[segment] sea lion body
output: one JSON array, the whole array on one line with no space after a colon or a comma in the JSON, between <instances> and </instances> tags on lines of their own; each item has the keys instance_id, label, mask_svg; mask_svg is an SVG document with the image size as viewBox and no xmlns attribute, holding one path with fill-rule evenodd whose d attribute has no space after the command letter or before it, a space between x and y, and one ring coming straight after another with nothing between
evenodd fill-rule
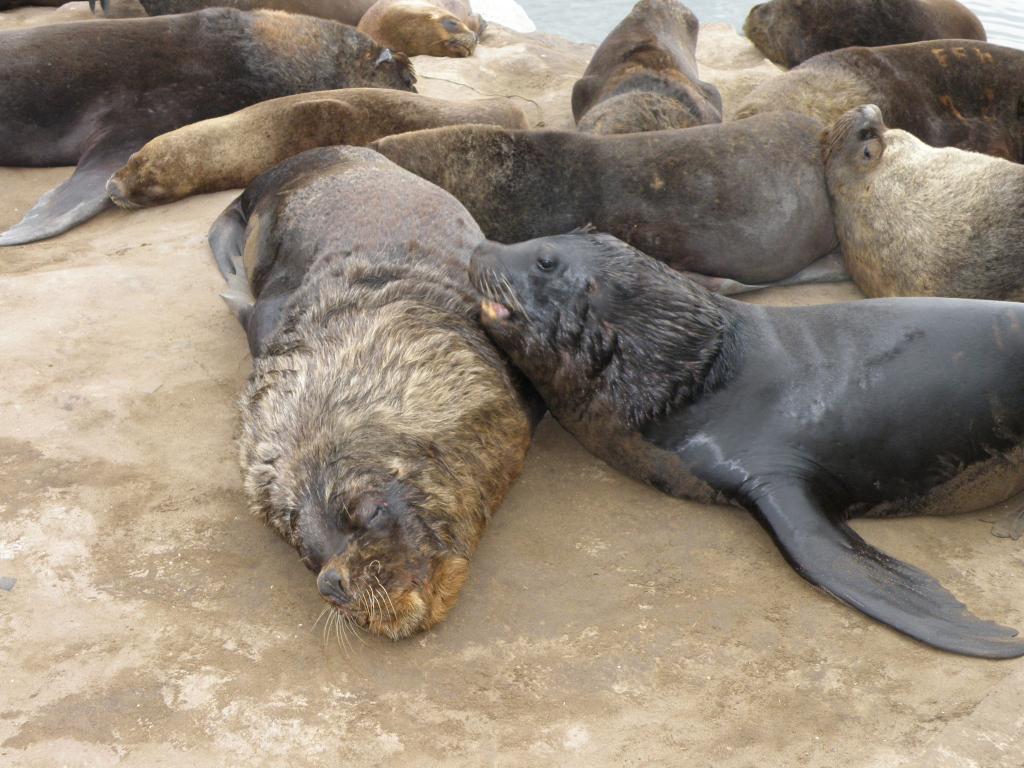
<instances>
[{"instance_id":1,"label":"sea lion body","mask_svg":"<svg viewBox=\"0 0 1024 768\"><path fill-rule=\"evenodd\" d=\"M396 639L437 624L455 602L484 526L522 467L537 410L518 389L521 381L482 332L465 264L482 233L462 206L450 196L362 147L317 148L292 158L257 179L219 218L209 234L212 248L231 287L225 297L243 322L254 354L253 371L241 399L240 457L250 506L295 547L317 578L319 592L341 619Z\"/></svg>"},{"instance_id":2,"label":"sea lion body","mask_svg":"<svg viewBox=\"0 0 1024 768\"><path fill-rule=\"evenodd\" d=\"M114 202L126 208L168 203L191 195L247 186L254 178L289 157L315 147L337 145L362 146L387 135L454 124L491 124L511 128L527 128L526 118L520 108L507 99L483 99L471 101L448 101L390 89L351 88L298 94L258 103L232 114L188 125L153 139L130 157L127 163L112 176L106 188Z\"/></svg>"},{"instance_id":3,"label":"sea lion body","mask_svg":"<svg viewBox=\"0 0 1024 768\"><path fill-rule=\"evenodd\" d=\"M905 131L886 128L878 108L869 104L844 115L825 137L826 173L846 269L861 290L870 297L897 296L937 296L998 299L1018 301L1024 298L1024 165L973 152L929 146Z\"/></svg>"},{"instance_id":4,"label":"sea lion body","mask_svg":"<svg viewBox=\"0 0 1024 768\"><path fill-rule=\"evenodd\" d=\"M628 133L686 127L722 121L722 99L714 86L699 79L695 53L700 23L692 12L676 0L640 0L625 19L607 36L595 53L582 78L574 84L572 99L573 113L580 130L599 133Z\"/></svg>"},{"instance_id":5,"label":"sea lion body","mask_svg":"<svg viewBox=\"0 0 1024 768\"><path fill-rule=\"evenodd\" d=\"M1024 489L1024 305L947 299L890 299L801 308L763 308L719 297L608 235L567 235L508 246L484 242L473 256L470 276L486 297L481 314L489 334L536 387L555 417L592 452L629 474L670 493L703 501L729 501L748 509L767 528L789 561L803 577L867 614L928 644L959 653L996 658L1024 656L1024 645L1011 630L978 619L927 574L872 548L844 523L849 516L974 511L1011 497Z\"/></svg>"},{"instance_id":6,"label":"sea lion body","mask_svg":"<svg viewBox=\"0 0 1024 768\"><path fill-rule=\"evenodd\" d=\"M227 7L243 11L272 10L307 15L340 22L355 27L363 15L376 0L139 0L149 16L156 16L185 13L216 7Z\"/></svg>"},{"instance_id":7,"label":"sea lion body","mask_svg":"<svg viewBox=\"0 0 1024 768\"><path fill-rule=\"evenodd\" d=\"M973 12L956 0L772 0L752 7L744 24L743 32L767 58L778 65L791 68L818 54L854 46L872 47L944 39L967 39L983 41L987 39L983 25Z\"/></svg>"},{"instance_id":8,"label":"sea lion body","mask_svg":"<svg viewBox=\"0 0 1024 768\"><path fill-rule=\"evenodd\" d=\"M460 0L378 0L366 11L357 28L382 45L410 56L425 55L444 57L471 57L486 24L480 15L472 13L469 4Z\"/></svg>"},{"instance_id":9,"label":"sea lion body","mask_svg":"<svg viewBox=\"0 0 1024 768\"><path fill-rule=\"evenodd\" d=\"M31 6L50 7L59 7L70 0L0 0L0 12Z\"/></svg>"},{"instance_id":10,"label":"sea lion body","mask_svg":"<svg viewBox=\"0 0 1024 768\"><path fill-rule=\"evenodd\" d=\"M736 117L741 118L769 111L793 111L813 116L829 126L850 109L870 102L879 106L891 127L906 130L932 146L952 146L1024 162L1024 51L972 40L939 40L874 48L854 47L815 56L791 71L763 83L737 108Z\"/></svg>"},{"instance_id":11,"label":"sea lion body","mask_svg":"<svg viewBox=\"0 0 1024 768\"><path fill-rule=\"evenodd\" d=\"M622 238L677 269L753 283L771 282L791 275L837 247L818 145L821 125L800 115L776 115L754 120L676 130L612 136L550 131L514 131L482 126L459 126L387 137L370 145L397 163L449 191L465 205L489 238L507 243L567 232L589 224Z\"/></svg>"},{"instance_id":12,"label":"sea lion body","mask_svg":"<svg viewBox=\"0 0 1024 768\"><path fill-rule=\"evenodd\" d=\"M263 100L300 92L356 86L387 87L411 91L413 79L407 58L394 56L354 29L341 23L275 12L245 13L228 9L212 9L195 13L153 18L80 22L0 32L0 44L8 60L0 75L0 165L46 166L79 164L71 179L43 198L21 223L0 237L0 244L18 244L57 234L94 215L110 204L104 189L107 178L125 163L129 155L155 136L196 121L226 114Z\"/></svg>"}]
</instances>

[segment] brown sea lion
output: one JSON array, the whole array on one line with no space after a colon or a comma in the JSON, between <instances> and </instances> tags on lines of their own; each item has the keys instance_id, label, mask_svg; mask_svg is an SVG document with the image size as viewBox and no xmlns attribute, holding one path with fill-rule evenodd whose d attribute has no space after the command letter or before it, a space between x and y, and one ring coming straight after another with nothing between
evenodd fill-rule
<instances>
[{"instance_id":1,"label":"brown sea lion","mask_svg":"<svg viewBox=\"0 0 1024 768\"><path fill-rule=\"evenodd\" d=\"M468 3L463 0L379 0L366 11L357 28L381 44L409 56L422 55L459 58L471 56L485 27L482 17L473 13Z\"/></svg>"},{"instance_id":2,"label":"brown sea lion","mask_svg":"<svg viewBox=\"0 0 1024 768\"><path fill-rule=\"evenodd\" d=\"M816 56L790 71L763 83L736 108L737 119L769 111L793 111L814 116L829 126L848 110L868 102L880 106L890 126L906 130L932 146L952 146L1024 162L1024 51L971 40L939 40L873 48L853 47Z\"/></svg>"},{"instance_id":3,"label":"brown sea lion","mask_svg":"<svg viewBox=\"0 0 1024 768\"><path fill-rule=\"evenodd\" d=\"M851 516L970 513L1010 499L1019 524L1024 475L1024 304L948 299L890 299L796 308L759 307L713 295L654 260L607 235L563 235L515 245L481 244L471 260L472 281L485 294L481 318L491 337L535 385L557 419L593 453L620 470L667 493L704 502L730 502L753 513L800 576L871 617L925 643L956 653L989 658L1024 657L1024 641L1011 629L977 618L933 577L872 547L845 522Z\"/></svg>"},{"instance_id":4,"label":"brown sea lion","mask_svg":"<svg viewBox=\"0 0 1024 768\"><path fill-rule=\"evenodd\" d=\"M139 0L148 15L155 16L184 13L210 8L223 7L244 11L265 10L272 10L307 15L336 21L353 26L357 25L364 13L377 0ZM109 14L109 0L101 0L101 5L105 14ZM89 0L91 6L95 12L96 0Z\"/></svg>"},{"instance_id":5,"label":"brown sea lion","mask_svg":"<svg viewBox=\"0 0 1024 768\"><path fill-rule=\"evenodd\" d=\"M1024 165L956 148L933 148L905 131L886 128L879 107L867 104L845 114L823 137L827 180L847 272L868 297L901 296L935 296L1021 300L1024 296Z\"/></svg>"},{"instance_id":6,"label":"brown sea lion","mask_svg":"<svg viewBox=\"0 0 1024 768\"><path fill-rule=\"evenodd\" d=\"M819 147L821 123L796 114L774 114L738 122L669 131L614 135L548 131L516 131L484 126L461 126L390 136L370 145L400 165L448 190L466 206L489 238L508 243L570 231L589 224L620 237L679 270L752 283L775 282L798 272L837 247Z\"/></svg>"},{"instance_id":7,"label":"brown sea lion","mask_svg":"<svg viewBox=\"0 0 1024 768\"><path fill-rule=\"evenodd\" d=\"M605 39L595 53L582 78L575 83L572 96L573 113L580 130L598 133L627 133L686 127L722 121L722 99L714 85L700 81L695 55L699 26L696 16L677 0L639 0L630 13Z\"/></svg>"},{"instance_id":8,"label":"brown sea lion","mask_svg":"<svg viewBox=\"0 0 1024 768\"><path fill-rule=\"evenodd\" d=\"M233 114L188 125L153 139L129 158L128 163L112 176L106 187L115 204L130 208L168 203L195 194L245 187L255 177L293 155L318 146L342 145L361 146L387 135L454 124L491 124L511 128L528 127L522 110L507 99L482 99L470 101L449 101L388 89L347 89L306 93L261 102Z\"/></svg>"},{"instance_id":9,"label":"brown sea lion","mask_svg":"<svg viewBox=\"0 0 1024 768\"><path fill-rule=\"evenodd\" d=\"M519 390L520 381L479 327L474 296L467 280L467 260L482 234L466 210L448 194L365 148L334 147L311 150L291 158L256 180L213 226L209 241L231 289L226 297L245 327L254 356L253 371L241 399L240 457L250 506L297 549L338 619L396 639L437 624L455 603L485 524L522 468L538 406Z\"/></svg>"},{"instance_id":10,"label":"brown sea lion","mask_svg":"<svg viewBox=\"0 0 1024 768\"><path fill-rule=\"evenodd\" d=\"M881 46L939 39L968 39L986 41L986 33L977 16L957 0L771 0L751 8L744 25L743 32L770 61L785 67L794 67L817 54L853 46Z\"/></svg>"},{"instance_id":11,"label":"brown sea lion","mask_svg":"<svg viewBox=\"0 0 1024 768\"><path fill-rule=\"evenodd\" d=\"M6 57L0 76L0 165L29 166L78 165L73 177L43 197L21 222L0 236L0 246L26 243L56 235L96 215L111 204L104 188L108 177L125 163L130 155L153 137L192 122L233 112L256 102L300 92L366 86L413 90L414 79L408 57L392 53L346 24L304 16L268 11L246 13L228 9L211 9L195 13L153 18L89 21L0 32L0 46Z\"/></svg>"},{"instance_id":12,"label":"brown sea lion","mask_svg":"<svg viewBox=\"0 0 1024 768\"><path fill-rule=\"evenodd\" d=\"M50 7L59 7L70 0L0 0L0 12L29 6Z\"/></svg>"}]
</instances>

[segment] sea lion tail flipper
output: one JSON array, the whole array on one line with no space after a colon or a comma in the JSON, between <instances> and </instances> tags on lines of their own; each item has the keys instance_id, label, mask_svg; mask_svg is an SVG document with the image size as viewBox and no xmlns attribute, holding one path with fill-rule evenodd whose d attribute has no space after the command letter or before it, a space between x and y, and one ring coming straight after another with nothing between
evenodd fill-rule
<instances>
[{"instance_id":1,"label":"sea lion tail flipper","mask_svg":"<svg viewBox=\"0 0 1024 768\"><path fill-rule=\"evenodd\" d=\"M970 656L999 659L1024 656L1024 640L1016 639L1017 631L976 617L935 579L916 567L895 559L870 546L843 521L832 520L815 500L810 490L802 485L788 485L783 487L763 487L758 490L758 498L746 504L773 537L788 561L801 576L840 600L891 627L935 648Z\"/></svg>"},{"instance_id":2,"label":"sea lion tail flipper","mask_svg":"<svg viewBox=\"0 0 1024 768\"><path fill-rule=\"evenodd\" d=\"M83 155L71 177L66 181L43 195L21 221L0 235L0 246L20 245L45 239L61 234L92 218L113 205L106 191L106 184L110 176L127 162L128 157L145 142L113 140L109 138L97 143Z\"/></svg>"},{"instance_id":3,"label":"sea lion tail flipper","mask_svg":"<svg viewBox=\"0 0 1024 768\"><path fill-rule=\"evenodd\" d=\"M225 209L215 221L208 233L208 242L221 274L231 286L233 276L240 275L244 279L246 275L243 260L243 255L248 217L245 211L243 196L239 196Z\"/></svg>"}]
</instances>

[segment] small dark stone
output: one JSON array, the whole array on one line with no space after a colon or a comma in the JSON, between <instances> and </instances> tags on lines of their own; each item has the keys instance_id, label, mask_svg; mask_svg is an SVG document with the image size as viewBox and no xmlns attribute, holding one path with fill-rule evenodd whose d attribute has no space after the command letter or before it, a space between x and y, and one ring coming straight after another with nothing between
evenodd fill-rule
<instances>
[{"instance_id":1,"label":"small dark stone","mask_svg":"<svg viewBox=\"0 0 1024 768\"><path fill-rule=\"evenodd\" d=\"M8 592L12 591L18 579L11 577L0 577L0 590L8 591Z\"/></svg>"}]
</instances>

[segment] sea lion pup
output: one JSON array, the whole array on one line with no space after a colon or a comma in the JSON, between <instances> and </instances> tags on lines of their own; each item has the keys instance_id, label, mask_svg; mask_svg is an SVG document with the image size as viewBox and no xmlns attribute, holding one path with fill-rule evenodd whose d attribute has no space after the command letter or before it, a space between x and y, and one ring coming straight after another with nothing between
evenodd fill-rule
<instances>
[{"instance_id":1,"label":"sea lion pup","mask_svg":"<svg viewBox=\"0 0 1024 768\"><path fill-rule=\"evenodd\" d=\"M607 136L574 132L508 130L485 126L458 126L391 136L372 143L372 147L402 166L446 189L463 203L490 239L507 243L567 232L589 224L619 236L676 269L751 283L768 283L791 276L837 247L819 147L821 124L814 120L791 113L681 130Z\"/></svg>"},{"instance_id":2,"label":"sea lion pup","mask_svg":"<svg viewBox=\"0 0 1024 768\"><path fill-rule=\"evenodd\" d=\"M104 19L0 32L0 46L6 57L0 76L0 166L44 166L79 165L71 179L42 197L21 222L0 236L0 245L15 245L54 236L94 216L111 204L104 188L108 177L125 163L130 155L153 137L192 122L233 112L256 102L300 92L366 86L413 90L414 77L408 57L388 51L351 27L337 22L270 11L245 13L229 9L212 9L190 14L113 21Z\"/></svg>"},{"instance_id":3,"label":"sea lion pup","mask_svg":"<svg viewBox=\"0 0 1024 768\"><path fill-rule=\"evenodd\" d=\"M379 0L366 11L357 28L382 45L411 56L426 55L441 57L471 57L486 24L480 15L472 13L470 6L462 0Z\"/></svg>"},{"instance_id":4,"label":"sea lion pup","mask_svg":"<svg viewBox=\"0 0 1024 768\"><path fill-rule=\"evenodd\" d=\"M906 130L932 146L952 146L1024 162L1024 133L1021 120L1024 115L1024 51L981 42L964 40L939 40L874 48L854 47L815 56L791 71L765 81L746 98L735 112L738 119L769 111L793 111L813 116L830 126L845 112L862 104L873 103L881 108L890 126Z\"/></svg>"},{"instance_id":5,"label":"sea lion pup","mask_svg":"<svg viewBox=\"0 0 1024 768\"><path fill-rule=\"evenodd\" d=\"M878 106L864 105L848 112L822 137L827 179L847 271L867 296L938 296L1018 300L1024 299L1024 166L999 158L952 148L934 149L905 131L886 128Z\"/></svg>"},{"instance_id":6,"label":"sea lion pup","mask_svg":"<svg viewBox=\"0 0 1024 768\"><path fill-rule=\"evenodd\" d=\"M469 561L487 521L522 468L538 407L522 395L520 381L481 329L466 267L470 252L483 235L463 207L449 195L364 148L333 147L305 151L258 178L213 226L209 238L221 269L232 286L226 297L245 327L254 354L253 371L241 399L240 457L250 506L293 545L316 576L319 592L341 619L395 640L438 623L452 607L467 576Z\"/></svg>"},{"instance_id":7,"label":"sea lion pup","mask_svg":"<svg viewBox=\"0 0 1024 768\"><path fill-rule=\"evenodd\" d=\"M1024 655L1024 644L1013 630L976 618L932 577L871 547L844 522L849 516L945 513L981 509L1024 490L1024 305L948 299L892 299L798 308L764 308L717 296L609 235L575 234L508 246L487 242L478 247L471 262L471 281L484 295L482 319L488 333L535 386L559 422L589 450L618 469L667 493L704 502L729 502L746 508L765 526L788 561L807 580L879 621L937 648L973 656L1005 659Z\"/></svg>"},{"instance_id":8,"label":"sea lion pup","mask_svg":"<svg viewBox=\"0 0 1024 768\"><path fill-rule=\"evenodd\" d=\"M582 78L575 83L572 95L573 114L580 130L598 133L630 133L717 123L722 121L722 99L716 87L699 79L695 54L700 22L689 9L675 0L639 0L625 19L607 36L595 53Z\"/></svg>"},{"instance_id":9,"label":"sea lion pup","mask_svg":"<svg viewBox=\"0 0 1024 768\"><path fill-rule=\"evenodd\" d=\"M337 21L355 27L367 9L373 4L376 0L138 0L148 15L157 16L190 12L216 7L232 8L243 11L266 10L273 10L306 15ZM99 0L104 14L109 13L109 0ZM90 6L95 14L96 0L89 0Z\"/></svg>"},{"instance_id":10,"label":"sea lion pup","mask_svg":"<svg viewBox=\"0 0 1024 768\"><path fill-rule=\"evenodd\" d=\"M973 12L956 0L771 0L753 7L747 16L743 29L745 35L773 63L789 68L794 67L817 54L853 46L881 46L939 39L967 39L983 41L987 39L983 25Z\"/></svg>"},{"instance_id":11,"label":"sea lion pup","mask_svg":"<svg viewBox=\"0 0 1024 768\"><path fill-rule=\"evenodd\" d=\"M512 128L527 128L525 113L508 99L480 99L466 102L441 100L395 90L352 88L300 94L262 102L232 114L192 124L155 138L130 157L126 165L116 172L107 183L107 192L116 204L128 208L168 203L195 194L244 187L258 175L297 153L319 146L343 145L362 146L381 137L397 133L454 124L492 124Z\"/></svg>"}]
</instances>

